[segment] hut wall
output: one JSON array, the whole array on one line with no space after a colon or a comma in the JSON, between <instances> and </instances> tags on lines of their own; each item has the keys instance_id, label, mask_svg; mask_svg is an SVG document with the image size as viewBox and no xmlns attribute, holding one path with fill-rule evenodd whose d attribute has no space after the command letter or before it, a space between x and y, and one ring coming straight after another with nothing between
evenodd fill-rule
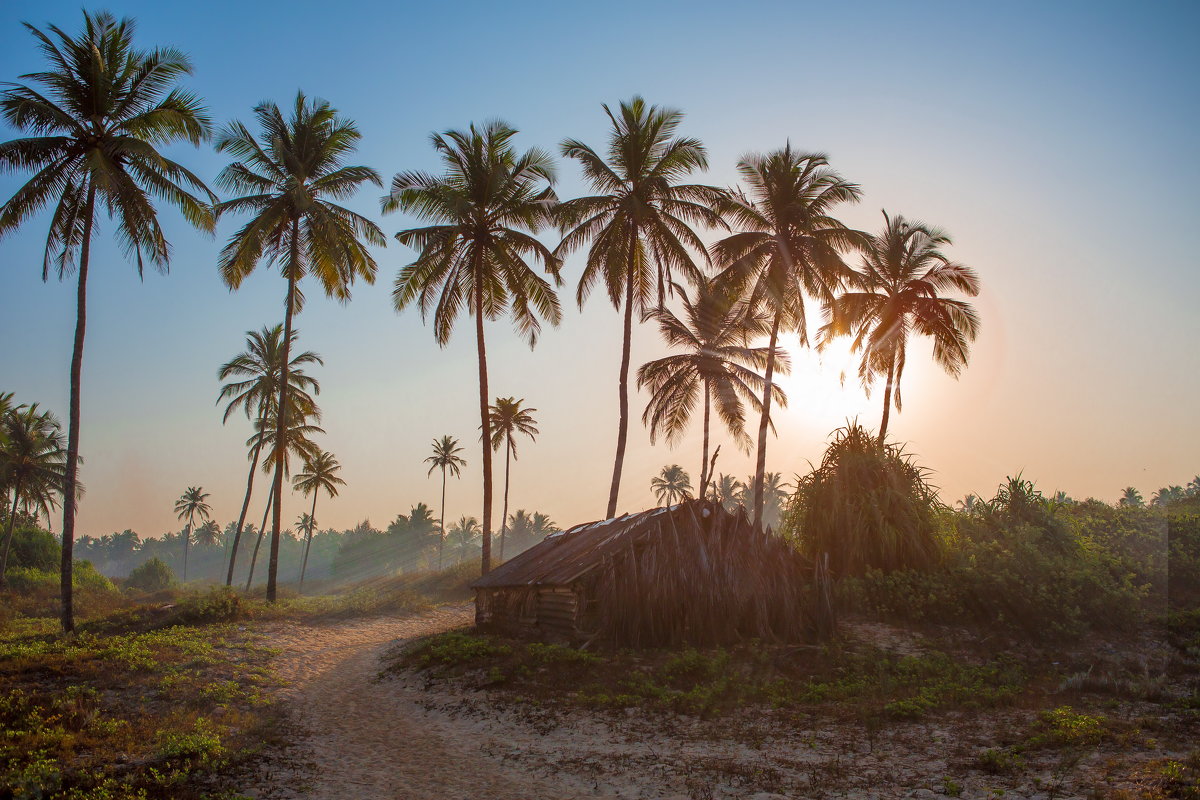
<instances>
[{"instance_id":1,"label":"hut wall","mask_svg":"<svg viewBox=\"0 0 1200 800\"><path fill-rule=\"evenodd\" d=\"M577 616L578 600L575 592L569 587L557 586L540 588L537 594L537 625L544 633L569 639L575 638L577 631Z\"/></svg>"},{"instance_id":2,"label":"hut wall","mask_svg":"<svg viewBox=\"0 0 1200 800\"><path fill-rule=\"evenodd\" d=\"M514 634L527 633L533 630L537 623L537 595L535 591L519 588L477 589L476 606L476 625L489 626Z\"/></svg>"}]
</instances>

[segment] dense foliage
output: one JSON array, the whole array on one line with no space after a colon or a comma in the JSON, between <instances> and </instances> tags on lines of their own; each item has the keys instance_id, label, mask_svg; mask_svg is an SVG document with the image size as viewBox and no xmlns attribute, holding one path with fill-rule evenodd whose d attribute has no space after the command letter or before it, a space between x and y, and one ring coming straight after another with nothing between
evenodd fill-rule
<instances>
[{"instance_id":1,"label":"dense foliage","mask_svg":"<svg viewBox=\"0 0 1200 800\"><path fill-rule=\"evenodd\" d=\"M784 535L794 538L802 552L815 559L828 554L830 570L834 576L859 575L868 570L891 570L932 566L939 560L942 550L936 492L926 481L925 471L907 458L899 447L886 443L857 424L838 430L820 465L800 479L783 528Z\"/></svg>"}]
</instances>

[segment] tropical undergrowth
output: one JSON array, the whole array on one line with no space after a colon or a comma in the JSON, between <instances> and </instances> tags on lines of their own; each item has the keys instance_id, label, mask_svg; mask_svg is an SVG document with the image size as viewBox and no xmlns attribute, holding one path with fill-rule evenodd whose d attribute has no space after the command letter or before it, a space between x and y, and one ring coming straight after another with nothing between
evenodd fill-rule
<instances>
[{"instance_id":1,"label":"tropical undergrowth","mask_svg":"<svg viewBox=\"0 0 1200 800\"><path fill-rule=\"evenodd\" d=\"M389 670L418 669L432 680L466 681L477 687L534 702L598 709L637 708L712 717L749 707L820 711L827 714L915 719L945 708L991 708L1013 704L1024 692L1030 678L1022 665L1003 656L985 659L963 659L938 651L905 656L846 642L800 650L752 642L735 648L591 652L557 644L524 641L457 630L425 639L397 656Z\"/></svg>"},{"instance_id":2,"label":"tropical undergrowth","mask_svg":"<svg viewBox=\"0 0 1200 800\"><path fill-rule=\"evenodd\" d=\"M799 480L781 531L811 558L828 558L840 610L891 621L963 625L1035 639L1077 638L1091 632L1133 632L1145 623L1166 618L1168 593L1174 615L1200 604L1200 518L1198 510L1185 504L1168 509L1114 507L1095 500L1079 503L1048 498L1020 475L1000 486L994 498L957 513L939 503L924 471L894 445L884 444L860 427L852 426L837 432L821 464Z\"/></svg>"},{"instance_id":3,"label":"tropical undergrowth","mask_svg":"<svg viewBox=\"0 0 1200 800\"><path fill-rule=\"evenodd\" d=\"M221 602L195 601L174 612L140 618L127 612L85 620L72 636L57 632L57 620L49 617L11 617L0 632L0 786L15 798L188 798L232 796L227 774L271 738L273 714L267 690L275 683L268 665L270 654L243 628L220 621L231 613Z\"/></svg>"}]
</instances>

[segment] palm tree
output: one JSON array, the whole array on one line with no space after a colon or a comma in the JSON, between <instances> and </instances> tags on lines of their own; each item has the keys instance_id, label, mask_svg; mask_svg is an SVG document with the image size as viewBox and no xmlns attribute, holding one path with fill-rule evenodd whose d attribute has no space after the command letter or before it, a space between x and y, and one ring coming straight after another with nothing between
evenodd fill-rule
<instances>
[{"instance_id":1,"label":"palm tree","mask_svg":"<svg viewBox=\"0 0 1200 800\"><path fill-rule=\"evenodd\" d=\"M195 528L192 534L196 544L199 546L210 547L215 546L219 541L221 537L221 532L219 524L215 520L209 519L203 524Z\"/></svg>"},{"instance_id":2,"label":"palm tree","mask_svg":"<svg viewBox=\"0 0 1200 800\"><path fill-rule=\"evenodd\" d=\"M264 420L272 410L277 397L283 354L282 342L283 326L279 324L259 331L246 331L246 350L224 364L218 371L218 380L236 379L223 385L217 401L228 400L223 419L223 425L240 406L248 419ZM321 357L312 351L306 351L292 358L288 370L289 394L317 420L320 415L312 395L319 394L320 388L316 380L304 374L303 367L310 364L323 364ZM227 572L227 587L232 583L238 549L251 499L255 473L258 466L261 446L257 445L251 449L246 492L235 530ZM293 331L292 344L298 339L298 331Z\"/></svg>"},{"instance_id":3,"label":"palm tree","mask_svg":"<svg viewBox=\"0 0 1200 800\"><path fill-rule=\"evenodd\" d=\"M9 407L0 417L0 484L12 497L3 553L0 557L0 587L5 587L7 561L14 533L14 527L19 505L49 512L63 491L66 468L66 450L60 423L50 412L39 412L37 404L14 408Z\"/></svg>"},{"instance_id":4,"label":"palm tree","mask_svg":"<svg viewBox=\"0 0 1200 800\"><path fill-rule=\"evenodd\" d=\"M661 506L671 505L689 497L692 489L689 475L679 464L664 467L659 475L652 478L651 486L657 500Z\"/></svg>"},{"instance_id":5,"label":"palm tree","mask_svg":"<svg viewBox=\"0 0 1200 800\"><path fill-rule=\"evenodd\" d=\"M968 362L970 343L978 334L979 320L970 303L941 296L948 290L956 290L973 297L979 293L979 278L971 268L950 261L939 248L952 243L948 235L936 228L883 212L885 223L884 232L866 239L861 272L854 273L849 280L853 289L826 302L826 323L822 328L822 344L839 335L853 335L852 352L862 352L859 374L864 385L870 385L879 375L886 375L883 412L879 435L882 441L886 435L892 399L898 412L902 409L900 382L906 361L908 335L915 333L933 338L933 359L956 378Z\"/></svg>"},{"instance_id":6,"label":"palm tree","mask_svg":"<svg viewBox=\"0 0 1200 800\"><path fill-rule=\"evenodd\" d=\"M463 516L449 531L446 536L450 543L452 550L457 550L457 559L456 563L460 563L470 556L471 551L475 545L475 541L480 535L480 529L478 521L473 517Z\"/></svg>"},{"instance_id":7,"label":"palm tree","mask_svg":"<svg viewBox=\"0 0 1200 800\"><path fill-rule=\"evenodd\" d=\"M1166 507L1185 498L1186 494L1183 488L1177 485L1173 485L1159 489L1151 499L1151 505L1157 507Z\"/></svg>"},{"instance_id":8,"label":"palm tree","mask_svg":"<svg viewBox=\"0 0 1200 800\"><path fill-rule=\"evenodd\" d=\"M764 508L763 521L764 527L776 529L782 516L783 507L788 498L788 484L784 482L780 472L768 472L764 474L763 486Z\"/></svg>"},{"instance_id":9,"label":"palm tree","mask_svg":"<svg viewBox=\"0 0 1200 800\"><path fill-rule=\"evenodd\" d=\"M727 510L732 512L742 503L745 486L732 475L720 473L714 486L717 501Z\"/></svg>"},{"instance_id":10,"label":"palm tree","mask_svg":"<svg viewBox=\"0 0 1200 800\"><path fill-rule=\"evenodd\" d=\"M562 154L579 162L596 195L569 200L558 208L559 224L565 236L554 252L561 257L592 242L576 293L580 308L597 282L602 279L611 303L619 310L624 303L622 353L618 383L619 420L615 460L606 516L615 517L628 432L628 382L633 314L635 307L642 313L648 310L657 277L657 308L663 308L665 291L676 269L694 283L702 276L688 248L704 253L708 252L691 226L724 226L720 216L712 209L724 193L712 186L679 183L685 176L708 167L706 151L700 140L674 135L684 115L678 110L650 105L637 96L620 104L616 114L606 105L602 106L612 125L606 159L587 145L571 138L561 143Z\"/></svg>"},{"instance_id":11,"label":"palm tree","mask_svg":"<svg viewBox=\"0 0 1200 800\"><path fill-rule=\"evenodd\" d=\"M0 144L0 170L32 170L33 176L0 209L0 237L10 233L49 204L54 203L43 261L43 280L47 279L52 268L62 280L77 268L76 323L70 372L70 400L64 485L63 524L61 574L62 625L66 632L74 629L72 572L79 456L81 375L86 322L86 289L97 205L107 211L122 246L134 259L140 276L146 261L165 273L171 252L159 223L153 197L178 207L187 221L202 230L213 230L212 196L198 177L157 149L183 139L197 146L209 137L212 124L198 98L173 86L193 69L187 56L172 47L143 51L133 47L134 21L85 12L83 31L75 38L53 25L45 32L27 24L50 68L23 76L41 87L13 84L0 96L0 113L11 127L30 135ZM190 192L206 194L208 203Z\"/></svg>"},{"instance_id":12,"label":"palm tree","mask_svg":"<svg viewBox=\"0 0 1200 800\"><path fill-rule=\"evenodd\" d=\"M532 414L537 408L521 408L524 399L509 398L497 398L495 403L490 409L490 421L492 428L492 450L499 450L501 446L505 447L505 478L499 558L503 562L507 527L511 460L517 459L517 451L513 433L522 433L534 441L539 432Z\"/></svg>"},{"instance_id":13,"label":"palm tree","mask_svg":"<svg viewBox=\"0 0 1200 800\"><path fill-rule=\"evenodd\" d=\"M320 451L307 461L303 472L294 477L293 488L302 492L304 496L313 494L313 502L309 516L311 522L306 542L300 577L300 584L302 587L311 541L311 528L316 525L315 510L319 490L324 490L331 499L338 495L338 486L345 485L345 481L337 475L340 465L332 454L326 451Z\"/></svg>"},{"instance_id":14,"label":"palm tree","mask_svg":"<svg viewBox=\"0 0 1200 800\"><path fill-rule=\"evenodd\" d=\"M312 515L308 513L301 513L296 522L296 529L305 536L306 543L304 561L303 560L300 576L300 585L302 586L303 579L305 572L309 547L311 543L312 536L316 528L316 522Z\"/></svg>"},{"instance_id":15,"label":"palm tree","mask_svg":"<svg viewBox=\"0 0 1200 800\"><path fill-rule=\"evenodd\" d=\"M510 144L516 130L496 120L478 129L473 123L467 131L450 131L430 137L446 169L440 176L414 171L395 175L389 195L382 200L384 214L399 210L416 214L434 224L397 232L396 240L419 251L418 259L398 273L392 297L397 312L416 302L424 318L432 308L435 340L444 347L461 310L475 317L483 459L482 570L485 575L490 568L491 538L492 470L488 380L484 322L510 312L517 330L533 348L541 328L539 316L557 326L562 315L554 288L531 268L529 260L539 260L558 286L560 261L533 235L549 220L556 197L553 191L554 169L550 155L536 148L519 155Z\"/></svg>"},{"instance_id":16,"label":"palm tree","mask_svg":"<svg viewBox=\"0 0 1200 800\"><path fill-rule=\"evenodd\" d=\"M1194 497L1200 496L1200 475L1196 475L1187 485L1187 495Z\"/></svg>"},{"instance_id":17,"label":"palm tree","mask_svg":"<svg viewBox=\"0 0 1200 800\"><path fill-rule=\"evenodd\" d=\"M279 434L279 415L273 405L268 409L265 418L255 421L255 432L246 442L246 447L267 453L261 466L265 474L277 474L281 463L284 476L290 478L291 460L293 456L306 463L317 455L321 450L311 439L312 435L325 432L321 427L308 423L309 415L318 416L320 411L302 404L298 397L289 393L286 398L290 408L286 417L297 422L289 422L285 449L281 452L277 445L281 438ZM280 495L273 484L269 491L248 573L246 590L251 586L261 542L268 529L267 524L268 517L278 504L274 500Z\"/></svg>"},{"instance_id":18,"label":"palm tree","mask_svg":"<svg viewBox=\"0 0 1200 800\"><path fill-rule=\"evenodd\" d=\"M755 474L749 490L752 496L751 510L755 526L762 527L763 521L766 447L780 332L796 332L801 346L808 345L806 295L825 302L832 298L848 271L838 252L856 243L861 237L830 215L838 203L858 201L862 191L830 168L826 155L797 152L789 144L782 149L765 155L745 155L737 167L750 193L733 195L722 208L737 231L712 247L715 260L727 269L727 274L749 285L749 300L756 306L761 305L770 317L768 353L758 431Z\"/></svg>"},{"instance_id":19,"label":"palm tree","mask_svg":"<svg viewBox=\"0 0 1200 800\"><path fill-rule=\"evenodd\" d=\"M702 496L708 483L710 419L714 399L718 416L738 443L748 449L750 440L745 431L745 403L761 412L761 401L758 396L765 388L764 378L755 370L765 368L768 348L748 346L754 336L766 333L764 318L738 299L736 294L720 280L701 281L693 299L679 289L685 313L682 320L665 307L652 312L649 316L658 322L662 338L672 347L682 352L646 363L637 372L638 387L648 386L652 393L641 420L649 426L652 445L660 432L672 443L683 435L700 396L703 404L703 427L700 490ZM780 387L772 386L773 399L782 407L786 404L786 396ZM787 372L787 359L779 359L777 369Z\"/></svg>"},{"instance_id":20,"label":"palm tree","mask_svg":"<svg viewBox=\"0 0 1200 800\"><path fill-rule=\"evenodd\" d=\"M1122 496L1118 502L1118 506L1139 508L1144 507L1145 503L1142 495L1135 487L1129 486L1124 489Z\"/></svg>"},{"instance_id":21,"label":"palm tree","mask_svg":"<svg viewBox=\"0 0 1200 800\"><path fill-rule=\"evenodd\" d=\"M277 404L281 433L274 445L279 454L286 448L291 429L289 420L290 358L294 314L299 312L305 299L298 285L307 274L315 277L328 295L346 303L350 297L350 287L358 277L371 284L377 265L363 242L384 247L386 240L376 224L332 201L350 198L364 183L382 184L379 174L367 167L342 165L362 137L353 122L338 116L336 111L326 100L308 99L299 91L290 118L286 118L275 103L264 102L254 108L262 133L258 139L239 121L227 125L217 137L217 150L239 159L225 167L216 180L221 187L243 195L216 205L217 216L231 212L248 212L254 216L223 248L219 261L222 278L231 289L237 289L259 263L279 264L286 282L282 367ZM275 601L283 488L283 459L277 455L273 485L274 503L267 594L268 601Z\"/></svg>"},{"instance_id":22,"label":"palm tree","mask_svg":"<svg viewBox=\"0 0 1200 800\"><path fill-rule=\"evenodd\" d=\"M440 469L442 473L442 495L439 520L440 532L438 568L442 569L442 557L446 534L444 521L445 517L445 502L446 476L447 470L457 478L461 476L461 468L466 466L467 462L456 454L462 451L454 437L447 435L433 441L433 455L427 457L424 461L431 464L426 476L431 475L435 469Z\"/></svg>"},{"instance_id":23,"label":"palm tree","mask_svg":"<svg viewBox=\"0 0 1200 800\"><path fill-rule=\"evenodd\" d=\"M980 505L979 498L974 493L969 493L956 503L958 511L969 514L973 513Z\"/></svg>"},{"instance_id":24,"label":"palm tree","mask_svg":"<svg viewBox=\"0 0 1200 800\"><path fill-rule=\"evenodd\" d=\"M203 492L202 487L189 487L175 504L175 510L178 519L187 521L183 537L184 544L183 581L187 581L188 548L190 535L194 522L194 517L198 514L205 520L209 519L211 508L207 502L209 494Z\"/></svg>"}]
</instances>

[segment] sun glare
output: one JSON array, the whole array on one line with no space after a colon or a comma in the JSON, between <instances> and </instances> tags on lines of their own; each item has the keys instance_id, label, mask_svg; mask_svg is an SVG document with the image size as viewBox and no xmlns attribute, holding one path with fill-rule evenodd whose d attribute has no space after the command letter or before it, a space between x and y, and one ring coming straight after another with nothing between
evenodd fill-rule
<instances>
[{"instance_id":1,"label":"sun glare","mask_svg":"<svg viewBox=\"0 0 1200 800\"><path fill-rule=\"evenodd\" d=\"M787 392L790 410L802 410L808 418L828 423L836 427L848 419L859 417L868 425L876 413L876 397L882 391L882 387L873 387L872 397L868 398L858 378L858 356L851 352L851 340L845 337L838 338L822 350L801 347L797 336L792 333L780 336L780 345L789 355L791 362L790 374L776 377L777 382ZM764 338L761 347L768 342Z\"/></svg>"}]
</instances>

